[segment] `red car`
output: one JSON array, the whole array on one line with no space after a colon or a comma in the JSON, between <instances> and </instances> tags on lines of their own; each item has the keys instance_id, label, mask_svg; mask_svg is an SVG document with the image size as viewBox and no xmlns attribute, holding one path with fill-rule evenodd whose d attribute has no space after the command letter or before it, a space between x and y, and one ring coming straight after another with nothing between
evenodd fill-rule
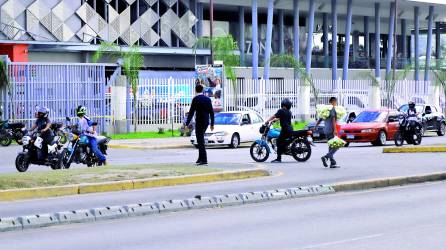
<instances>
[{"instance_id":1,"label":"red car","mask_svg":"<svg viewBox=\"0 0 446 250\"><path fill-rule=\"evenodd\" d=\"M399 130L398 115L397 111L387 110L382 110L367 110L360 113L353 122L341 126L339 133L339 137L346 141L347 145L352 142L371 142L375 146L384 146L388 140L393 140L395 133Z\"/></svg>"}]
</instances>

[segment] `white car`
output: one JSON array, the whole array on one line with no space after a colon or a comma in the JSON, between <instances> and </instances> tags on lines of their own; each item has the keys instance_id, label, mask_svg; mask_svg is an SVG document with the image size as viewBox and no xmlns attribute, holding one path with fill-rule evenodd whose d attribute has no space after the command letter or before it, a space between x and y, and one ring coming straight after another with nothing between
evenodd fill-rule
<instances>
[{"instance_id":1,"label":"white car","mask_svg":"<svg viewBox=\"0 0 446 250\"><path fill-rule=\"evenodd\" d=\"M208 146L228 146L232 148L237 148L242 142L251 142L259 138L259 130L264 121L257 113L249 111L235 111L233 112L223 112L215 114L215 122L213 131L211 131L209 127L205 134L205 144ZM195 131L193 131L191 137L191 142L195 147L197 144Z\"/></svg>"}]
</instances>

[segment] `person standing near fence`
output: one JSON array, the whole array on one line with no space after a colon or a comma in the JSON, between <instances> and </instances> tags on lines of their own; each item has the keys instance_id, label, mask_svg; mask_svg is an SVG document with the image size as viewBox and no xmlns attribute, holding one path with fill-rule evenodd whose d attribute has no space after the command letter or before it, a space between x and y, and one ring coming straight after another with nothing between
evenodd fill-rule
<instances>
[{"instance_id":1,"label":"person standing near fence","mask_svg":"<svg viewBox=\"0 0 446 250\"><path fill-rule=\"evenodd\" d=\"M329 100L329 104L333 107L330 111L329 115L326 119L319 119L314 128L315 131L322 120L324 121L324 131L326 135L328 141L332 139L336 136L338 136L338 133L336 125L337 125L337 116L335 108L337 104L337 98L332 96ZM329 146L329 148L328 153L324 156L321 157L322 162L324 166L324 167L328 167L328 159L330 162L330 168L338 168L340 167L337 163L334 158L334 154L338 151L338 148L333 148Z\"/></svg>"},{"instance_id":2,"label":"person standing near fence","mask_svg":"<svg viewBox=\"0 0 446 250\"><path fill-rule=\"evenodd\" d=\"M215 130L214 129L214 112L211 99L203 94L204 89L204 85L198 84L200 85L196 85L195 90L197 95L193 98L191 106L186 123L184 125L188 126L195 114L195 132L198 146L199 154L198 160L196 162L197 165L206 165L208 164L206 151L205 146L204 136L206 131L209 126L209 121L211 131Z\"/></svg>"}]
</instances>

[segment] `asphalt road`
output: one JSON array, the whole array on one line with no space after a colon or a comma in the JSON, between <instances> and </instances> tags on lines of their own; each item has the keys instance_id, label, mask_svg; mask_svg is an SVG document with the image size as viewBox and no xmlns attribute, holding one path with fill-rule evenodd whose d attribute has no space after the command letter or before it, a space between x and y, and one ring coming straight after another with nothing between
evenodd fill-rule
<instances>
[{"instance_id":1,"label":"asphalt road","mask_svg":"<svg viewBox=\"0 0 446 250\"><path fill-rule=\"evenodd\" d=\"M446 242L446 220L446 182L434 183L351 193L341 193L332 195L217 209L199 210L87 224L69 225L23 231L0 233L0 242L3 249L47 249L90 249L133 249L281 249L324 249L337 250L360 249L364 250L389 249L428 249L444 249Z\"/></svg>"},{"instance_id":2,"label":"asphalt road","mask_svg":"<svg viewBox=\"0 0 446 250\"><path fill-rule=\"evenodd\" d=\"M62 211L102 206L119 205L134 203L159 201L173 199L186 199L196 195L209 196L228 193L258 191L309 185L329 184L344 181L360 180L385 177L422 174L434 172L445 171L446 154L431 154L427 153L417 154L382 154L382 147L371 147L367 145L352 146L341 150L337 156L337 160L341 165L342 169L326 169L321 166L320 157L327 151L326 144L317 144L311 159L305 163L297 163L290 157L285 157L286 162L278 165L265 164L265 167L273 172L275 176L247 180L186 185L117 192L80 195L74 197L70 196L9 202L0 202L0 217L16 216L39 213ZM174 162L193 162L197 154L196 150L192 149L177 150L114 150L110 150L111 164L120 161L129 163ZM208 149L210 161L217 162L252 163L248 148L242 148L237 150L225 149ZM433 143L442 143L446 138L432 137L426 139L424 144ZM6 162L12 155L4 158ZM1 170L6 166L0 166Z\"/></svg>"}]
</instances>

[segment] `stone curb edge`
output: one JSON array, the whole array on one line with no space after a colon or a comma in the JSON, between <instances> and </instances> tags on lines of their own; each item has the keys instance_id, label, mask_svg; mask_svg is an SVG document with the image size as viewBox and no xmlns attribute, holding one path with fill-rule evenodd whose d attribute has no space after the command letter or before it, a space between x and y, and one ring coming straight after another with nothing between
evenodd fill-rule
<instances>
[{"instance_id":1,"label":"stone curb edge","mask_svg":"<svg viewBox=\"0 0 446 250\"><path fill-rule=\"evenodd\" d=\"M432 147L426 146L422 146L424 147L397 147L385 148L383 149L383 153L435 153L446 152L446 147L430 146Z\"/></svg>"},{"instance_id":2,"label":"stone curb edge","mask_svg":"<svg viewBox=\"0 0 446 250\"><path fill-rule=\"evenodd\" d=\"M19 230L65 224L91 222L103 220L139 216L143 216L164 213L191 210L232 206L296 198L309 197L348 191L355 191L394 186L446 180L446 172L440 172L428 174L377 179L337 183L330 185L323 185L304 187L298 187L266 191L219 195L211 197L196 197L183 200L172 200L157 202L133 204L118 206L95 208L25 216L0 218L0 232Z\"/></svg>"},{"instance_id":3,"label":"stone curb edge","mask_svg":"<svg viewBox=\"0 0 446 250\"><path fill-rule=\"evenodd\" d=\"M160 178L142 179L111 182L84 184L37 188L0 190L0 201L7 201L24 199L52 197L61 196L114 191L131 190L158 187L179 185L200 183L235 180L245 179L270 176L270 172L264 169L252 169L248 170L229 171L213 173L181 176Z\"/></svg>"},{"instance_id":4,"label":"stone curb edge","mask_svg":"<svg viewBox=\"0 0 446 250\"><path fill-rule=\"evenodd\" d=\"M150 149L154 150L171 149L194 148L192 147L194 146L187 144L174 144L168 145L148 146L131 145L125 144L109 144L108 146L109 148L118 149Z\"/></svg>"}]
</instances>

